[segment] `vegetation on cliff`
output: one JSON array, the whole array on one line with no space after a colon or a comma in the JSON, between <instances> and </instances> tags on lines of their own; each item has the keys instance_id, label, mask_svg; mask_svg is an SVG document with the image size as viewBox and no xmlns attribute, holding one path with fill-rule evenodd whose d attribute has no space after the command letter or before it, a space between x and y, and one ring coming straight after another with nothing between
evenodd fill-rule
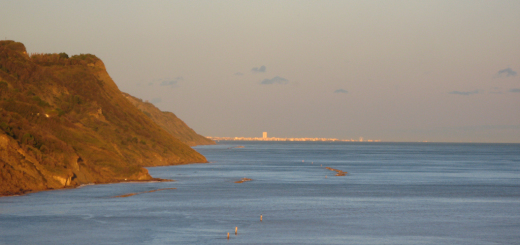
<instances>
[{"instance_id":1,"label":"vegetation on cliff","mask_svg":"<svg viewBox=\"0 0 520 245\"><path fill-rule=\"evenodd\" d=\"M184 143L190 146L203 145L209 145L216 144L214 141L203 136L198 134L172 112L165 112L160 110L151 103L147 102L144 102L140 99L130 95L126 93L123 93L124 97L128 99L129 101L146 115L152 119L156 124L160 126L168 132Z\"/></svg>"},{"instance_id":2,"label":"vegetation on cliff","mask_svg":"<svg viewBox=\"0 0 520 245\"><path fill-rule=\"evenodd\" d=\"M200 162L207 162L204 157L157 125L147 116L128 101L119 90L106 71L103 62L95 56L90 54L75 55L70 57L66 53L54 54L36 54L28 55L23 44L12 41L0 41L0 195L10 195L33 191L76 186L87 183L104 183L129 180L147 180L152 178L142 166L156 166Z\"/></svg>"}]
</instances>

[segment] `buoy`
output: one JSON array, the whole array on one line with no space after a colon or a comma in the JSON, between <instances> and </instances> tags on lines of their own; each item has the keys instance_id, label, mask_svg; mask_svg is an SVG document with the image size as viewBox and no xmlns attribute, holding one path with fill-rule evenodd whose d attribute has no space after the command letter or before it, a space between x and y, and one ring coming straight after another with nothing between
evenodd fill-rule
<instances>
[{"instance_id":1,"label":"buoy","mask_svg":"<svg viewBox=\"0 0 520 245\"><path fill-rule=\"evenodd\" d=\"M227 238L229 241L229 231L227 234Z\"/></svg>"},{"instance_id":2,"label":"buoy","mask_svg":"<svg viewBox=\"0 0 520 245\"><path fill-rule=\"evenodd\" d=\"M260 221L262 221L262 215L260 215Z\"/></svg>"},{"instance_id":3,"label":"buoy","mask_svg":"<svg viewBox=\"0 0 520 245\"><path fill-rule=\"evenodd\" d=\"M327 178L327 175L324 177Z\"/></svg>"},{"instance_id":4,"label":"buoy","mask_svg":"<svg viewBox=\"0 0 520 245\"><path fill-rule=\"evenodd\" d=\"M238 227L235 227L235 235L237 235L237 231Z\"/></svg>"}]
</instances>

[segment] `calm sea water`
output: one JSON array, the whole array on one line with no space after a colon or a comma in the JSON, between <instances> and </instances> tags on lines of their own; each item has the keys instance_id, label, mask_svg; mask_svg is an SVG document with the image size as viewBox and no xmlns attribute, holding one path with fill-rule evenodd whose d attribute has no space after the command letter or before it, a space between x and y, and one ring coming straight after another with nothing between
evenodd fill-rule
<instances>
[{"instance_id":1,"label":"calm sea water","mask_svg":"<svg viewBox=\"0 0 520 245\"><path fill-rule=\"evenodd\" d=\"M450 144L416 143L330 143L220 142L220 145L195 147L212 163L150 168L150 173L155 177L173 179L177 182L134 183L99 185L90 185L75 189L41 192L22 196L0 197L0 244L520 244L520 144ZM121 198L112 197L129 193L150 191L161 188L177 188ZM349 172L348 176L340 177L323 167L329 167ZM240 184L233 183L244 177L254 180ZM229 148L240 145L245 148ZM238 226L238 235L233 234ZM225 238L229 231L230 239Z\"/></svg>"}]
</instances>

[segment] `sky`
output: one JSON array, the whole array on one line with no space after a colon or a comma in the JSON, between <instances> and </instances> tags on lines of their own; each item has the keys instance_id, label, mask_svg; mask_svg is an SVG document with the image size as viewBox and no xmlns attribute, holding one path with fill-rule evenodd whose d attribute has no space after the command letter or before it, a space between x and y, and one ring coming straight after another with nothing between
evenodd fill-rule
<instances>
[{"instance_id":1,"label":"sky","mask_svg":"<svg viewBox=\"0 0 520 245\"><path fill-rule=\"evenodd\" d=\"M24 43L29 53L92 53L102 59L110 75L121 90L153 103L162 110L173 112L203 136L261 137L264 130L271 137L318 137L348 139L378 139L383 141L480 142L520 142L520 14L520 1L343 1L55 1L20 1L0 0L0 38Z\"/></svg>"}]
</instances>

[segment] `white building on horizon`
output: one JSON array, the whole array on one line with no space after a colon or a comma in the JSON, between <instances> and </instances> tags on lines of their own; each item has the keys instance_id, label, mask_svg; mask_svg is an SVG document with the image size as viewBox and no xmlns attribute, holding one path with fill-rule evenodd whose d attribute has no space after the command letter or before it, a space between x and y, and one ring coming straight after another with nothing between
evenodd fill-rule
<instances>
[{"instance_id":1,"label":"white building on horizon","mask_svg":"<svg viewBox=\"0 0 520 245\"><path fill-rule=\"evenodd\" d=\"M267 132L263 132L263 138L266 139L267 137Z\"/></svg>"}]
</instances>

